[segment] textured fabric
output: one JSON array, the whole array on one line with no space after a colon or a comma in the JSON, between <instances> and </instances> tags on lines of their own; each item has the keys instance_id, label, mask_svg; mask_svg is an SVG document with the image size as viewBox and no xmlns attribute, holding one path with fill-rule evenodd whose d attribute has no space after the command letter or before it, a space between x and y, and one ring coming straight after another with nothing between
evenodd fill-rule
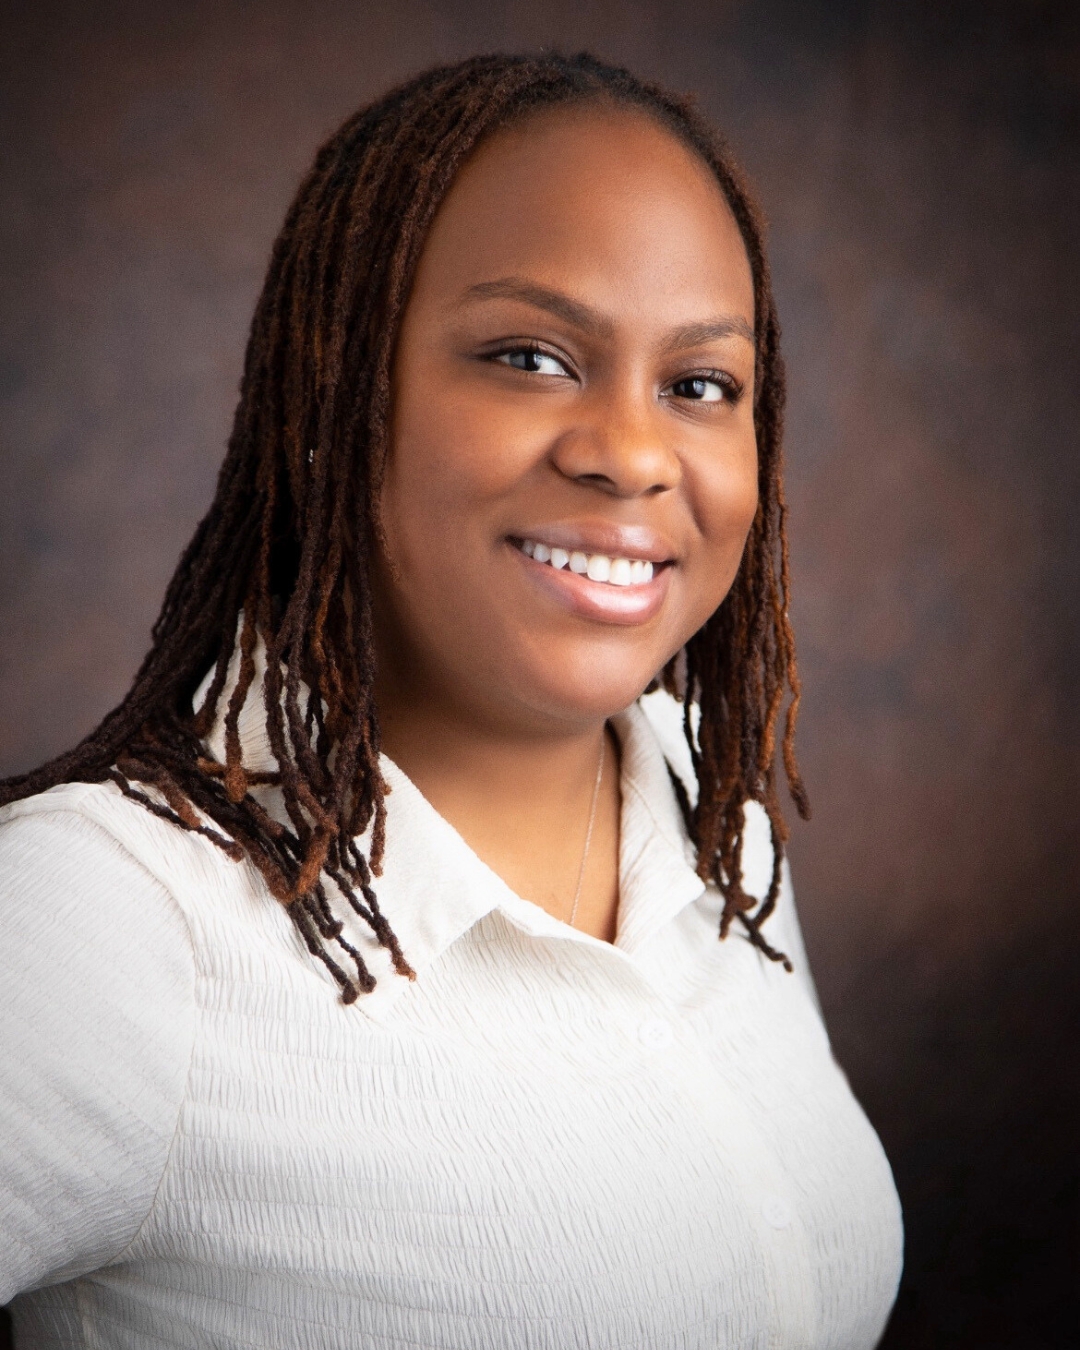
<instances>
[{"instance_id":1,"label":"textured fabric","mask_svg":"<svg viewBox=\"0 0 1080 1350\"><path fill-rule=\"evenodd\" d=\"M653 695L614 721L623 754L619 923L614 945L581 934L510 892L388 759L388 856L378 895L419 978L398 978L357 919L347 934L369 956L379 987L346 1008L254 870L127 802L113 786L64 785L2 812L0 867L5 936L0 1054L0 1300L15 1295L17 1347L321 1350L569 1350L662 1347L666 1350L859 1350L877 1343L897 1286L902 1243L898 1202L882 1148L832 1059L808 975L788 880L768 934L797 964L790 976L736 934L718 943L719 896L697 879L661 749L686 774L669 700ZM758 811L750 815L746 870L760 891L769 873L768 833ZM244 729L245 762L254 768L267 751L254 713Z\"/></svg>"}]
</instances>

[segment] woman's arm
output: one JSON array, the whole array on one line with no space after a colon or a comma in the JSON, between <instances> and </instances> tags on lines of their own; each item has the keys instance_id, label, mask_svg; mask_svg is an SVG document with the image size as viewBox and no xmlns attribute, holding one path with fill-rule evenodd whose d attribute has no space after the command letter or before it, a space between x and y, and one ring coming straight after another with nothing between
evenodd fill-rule
<instances>
[{"instance_id":1,"label":"woman's arm","mask_svg":"<svg viewBox=\"0 0 1080 1350\"><path fill-rule=\"evenodd\" d=\"M61 1281L110 1263L129 1245L151 1208L175 1132L194 1036L194 958L186 922L174 899L105 829L71 809L48 810L39 798L38 809L0 824L0 989L0 1303L23 1290Z\"/></svg>"}]
</instances>

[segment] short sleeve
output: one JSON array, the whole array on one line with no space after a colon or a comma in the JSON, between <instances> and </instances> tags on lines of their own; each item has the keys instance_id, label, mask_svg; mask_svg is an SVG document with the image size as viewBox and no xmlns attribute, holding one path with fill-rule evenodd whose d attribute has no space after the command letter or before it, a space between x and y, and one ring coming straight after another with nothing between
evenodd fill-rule
<instances>
[{"instance_id":1,"label":"short sleeve","mask_svg":"<svg viewBox=\"0 0 1080 1350\"><path fill-rule=\"evenodd\" d=\"M194 1033L194 957L185 918L171 895L101 826L71 809L38 809L0 823L0 989L0 1303L20 1292L84 1274L114 1260L133 1239L150 1210L168 1157L184 1092Z\"/></svg>"}]
</instances>

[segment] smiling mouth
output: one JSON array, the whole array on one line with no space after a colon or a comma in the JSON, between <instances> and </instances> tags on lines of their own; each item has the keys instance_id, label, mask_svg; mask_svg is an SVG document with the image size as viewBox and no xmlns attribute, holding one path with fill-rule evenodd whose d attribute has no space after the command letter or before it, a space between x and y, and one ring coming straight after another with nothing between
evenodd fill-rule
<instances>
[{"instance_id":1,"label":"smiling mouth","mask_svg":"<svg viewBox=\"0 0 1080 1350\"><path fill-rule=\"evenodd\" d=\"M618 587L627 587L645 585L652 581L655 572L665 565L647 560L619 557L549 546L541 542L525 539L512 539L512 544L528 557L557 571L564 570L587 577L591 581Z\"/></svg>"}]
</instances>

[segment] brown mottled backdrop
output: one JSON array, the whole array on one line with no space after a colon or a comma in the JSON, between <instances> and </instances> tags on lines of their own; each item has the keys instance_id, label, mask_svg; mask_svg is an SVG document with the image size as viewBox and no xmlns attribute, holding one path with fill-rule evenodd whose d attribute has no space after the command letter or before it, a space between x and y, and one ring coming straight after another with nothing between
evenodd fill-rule
<instances>
[{"instance_id":1,"label":"brown mottled backdrop","mask_svg":"<svg viewBox=\"0 0 1080 1350\"><path fill-rule=\"evenodd\" d=\"M168 575L210 496L237 388L245 331L273 235L315 144L360 103L420 66L483 49L583 45L697 94L738 145L766 203L791 376L789 456L798 629L807 691L801 745L816 814L791 847L806 934L837 1054L887 1145L907 1214L907 1270L886 1346L1026 1350L1076 1345L1078 1076L1078 649L1080 461L1076 251L1080 248L1080 6L1054 3L858 4L833 0L545 0L261 0L9 3L0 17L0 773L24 769L75 741L121 696L139 661Z\"/></svg>"}]
</instances>

